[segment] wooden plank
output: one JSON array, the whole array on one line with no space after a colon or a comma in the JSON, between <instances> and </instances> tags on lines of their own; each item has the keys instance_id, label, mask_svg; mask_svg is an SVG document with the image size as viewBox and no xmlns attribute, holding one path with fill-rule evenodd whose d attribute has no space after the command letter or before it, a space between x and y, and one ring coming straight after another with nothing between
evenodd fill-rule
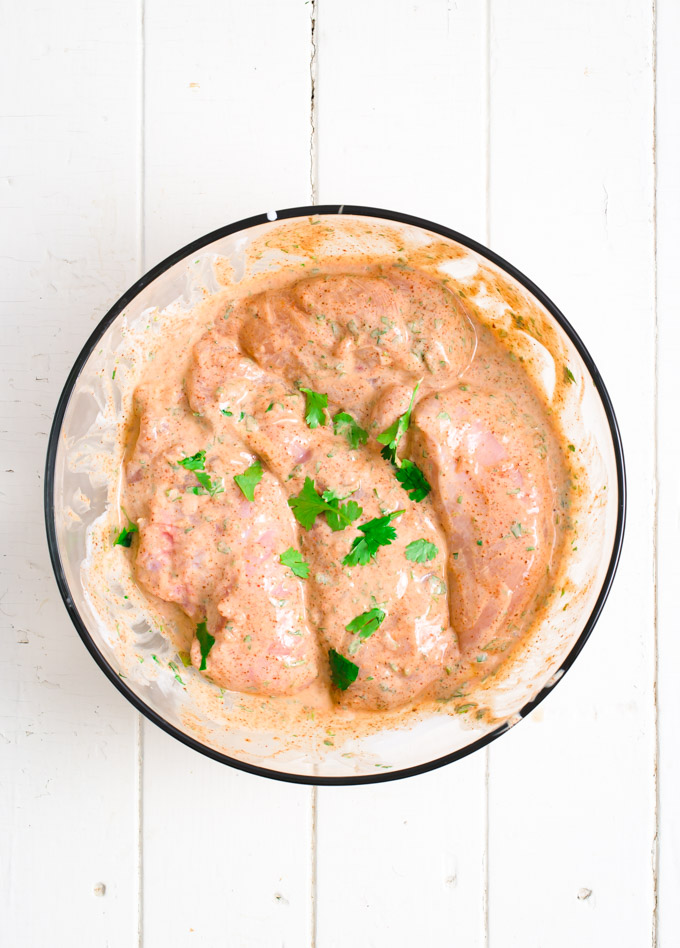
<instances>
[{"instance_id":1,"label":"wooden plank","mask_svg":"<svg viewBox=\"0 0 680 948\"><path fill-rule=\"evenodd\" d=\"M677 56L677 40L680 35L680 7L675 3L660 0L656 5L657 69L657 262L658 380L657 452L658 462L657 560L658 620L659 823L658 880L658 948L674 948L680 932L680 831L680 750L676 725L680 718L680 690L677 685L677 669L680 662L680 643L676 593L680 567L680 491L678 481L680 462L677 413L680 402L680 299L677 292L677 263L680 256L680 185L677 172L680 162L680 63Z\"/></svg>"},{"instance_id":2,"label":"wooden plank","mask_svg":"<svg viewBox=\"0 0 680 948\"><path fill-rule=\"evenodd\" d=\"M410 0L379 0L369 4L348 0L342 3L320 3L317 21L318 53L317 108L318 161L317 178L322 202L374 206L410 213L448 225L483 242L485 238L485 199L486 97L484 5L470 2L454 4L441 0L414 2Z\"/></svg>"},{"instance_id":3,"label":"wooden plank","mask_svg":"<svg viewBox=\"0 0 680 948\"><path fill-rule=\"evenodd\" d=\"M484 757L483 752L439 771L388 784L358 788L320 788L317 816L317 944L330 948L344 948L353 937L358 945L369 947L449 944L470 947L484 944L484 822L485 818Z\"/></svg>"},{"instance_id":4,"label":"wooden plank","mask_svg":"<svg viewBox=\"0 0 680 948\"><path fill-rule=\"evenodd\" d=\"M233 220L274 208L309 202L311 8L293 0L248 4L210 0L188 10L184 3L147 0L145 16L145 255L147 266L191 239ZM254 778L201 758L146 724L144 732L143 943L161 945L226 944L257 948L262 945L305 945L311 942L312 790Z\"/></svg>"},{"instance_id":5,"label":"wooden plank","mask_svg":"<svg viewBox=\"0 0 680 948\"><path fill-rule=\"evenodd\" d=\"M213 0L188 8L177 0L169 3L147 0L145 18L145 216L147 261L149 265L194 238L230 222L272 209L309 204L310 198L311 31L310 6L290 0L260 0L256 3L220 2Z\"/></svg>"},{"instance_id":6,"label":"wooden plank","mask_svg":"<svg viewBox=\"0 0 680 948\"><path fill-rule=\"evenodd\" d=\"M652 945L654 896L653 862L655 782L653 536L654 457L652 439L654 423L653 68L651 1L547 4L491 0L491 128L490 209L492 245L537 281L564 311L586 341L608 385L622 426L631 498L626 542L617 581L604 615L583 655L554 694L525 722L491 749L489 803L490 943L494 946L645 946Z\"/></svg>"},{"instance_id":7,"label":"wooden plank","mask_svg":"<svg viewBox=\"0 0 680 948\"><path fill-rule=\"evenodd\" d=\"M145 945L184 946L196 943L258 948L264 945L306 945L311 943L311 790L237 772L198 754L148 725L144 743L144 886L144 910L143 927Z\"/></svg>"},{"instance_id":8,"label":"wooden plank","mask_svg":"<svg viewBox=\"0 0 680 948\"><path fill-rule=\"evenodd\" d=\"M136 826L136 714L95 667L67 617L52 575L44 537L41 496L47 435L58 395L74 359L99 318L135 276L136 179L135 136L137 90L135 5L119 0L96 6L77 0L59 6L31 2L8 7L1 39L0 178L0 295L2 396L0 502L4 556L0 585L0 773L0 909L3 944L14 945L74 944L128 946L136 942L137 921Z\"/></svg>"},{"instance_id":9,"label":"wooden plank","mask_svg":"<svg viewBox=\"0 0 680 948\"><path fill-rule=\"evenodd\" d=\"M483 4L376 2L369 4L354 1L318 5L317 147L320 202L342 201L400 210L429 217L484 240L484 115ZM485 753L435 773L375 788L319 789L317 872L317 944L335 948L354 942L367 946L449 943L472 947L484 944Z\"/></svg>"}]
</instances>

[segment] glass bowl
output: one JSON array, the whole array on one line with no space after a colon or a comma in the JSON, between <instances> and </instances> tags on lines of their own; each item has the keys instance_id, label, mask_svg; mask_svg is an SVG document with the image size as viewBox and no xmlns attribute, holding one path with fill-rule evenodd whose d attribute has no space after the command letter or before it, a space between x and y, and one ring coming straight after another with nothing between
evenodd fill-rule
<instances>
[{"instance_id":1,"label":"glass bowl","mask_svg":"<svg viewBox=\"0 0 680 948\"><path fill-rule=\"evenodd\" d=\"M625 517L625 477L622 447L612 404L594 361L570 324L543 292L513 266L473 240L443 226L403 214L377 209L343 205L295 208L259 215L222 228L180 249L139 279L106 314L77 357L58 403L48 445L45 486L45 514L49 549L58 586L72 621L89 652L110 681L147 718L186 745L218 761L249 772L298 783L336 785L377 782L418 774L462 758L501 736L543 700L580 654L603 608L614 577L622 545ZM556 596L518 658L488 686L484 701L494 710L490 718L475 722L446 710L394 720L331 746L313 728L301 735L252 726L234 714L238 695L222 694L219 714L202 697L206 689L216 690L192 668L178 668L172 646L151 622L120 607L108 593L118 580L113 574L95 589L88 567L94 529L105 520L112 497L112 484L104 463L115 453L124 402L122 393L130 363L125 354L132 334L155 313L171 311L180 319L204 293L216 291L214 261L227 259L237 284L244 273L247 248L262 237L311 219L334 224L329 254L357 250L356 240L380 243L386 229L421 250L434 242L451 248L451 258L443 270L461 286L481 269L512 289L517 306L527 305L554 341L550 352L540 343L541 334L513 324L500 299L477 299L479 307L494 312L543 365L542 381L548 400L559 367L555 346L572 374L571 397L555 408L566 437L579 448L587 483L577 519L579 539L566 562L571 594L567 610ZM274 269L291 265L281 254L259 264ZM120 624L126 627L127 647L121 648ZM383 254L394 253L394 243L380 247Z\"/></svg>"}]
</instances>

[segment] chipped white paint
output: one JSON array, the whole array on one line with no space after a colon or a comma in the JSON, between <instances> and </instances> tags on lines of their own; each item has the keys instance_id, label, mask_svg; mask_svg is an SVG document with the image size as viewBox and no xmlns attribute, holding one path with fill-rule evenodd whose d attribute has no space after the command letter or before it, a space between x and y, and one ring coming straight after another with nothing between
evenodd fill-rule
<instances>
[{"instance_id":1,"label":"chipped white paint","mask_svg":"<svg viewBox=\"0 0 680 948\"><path fill-rule=\"evenodd\" d=\"M2 314L1 508L4 563L0 583L0 913L5 943L18 945L169 946L228 944L246 948L455 944L471 948L674 947L680 937L680 785L677 587L680 516L678 437L680 330L676 272L680 249L679 6L672 0L656 0L657 179L654 164L655 40L653 0L577 0L539 5L528 0L253 0L208 0L190 7L175 0L69 0L54 6L31 0L8 9L1 38L5 97L0 109L0 307ZM382 787L315 791L238 774L194 754L142 721L100 674L75 635L52 580L43 535L40 493L46 438L55 401L75 355L106 309L145 268L194 237L259 210L307 204L311 199L388 207L436 219L490 244L538 281L584 336L613 394L627 449L631 494L627 541L618 582L596 632L575 667L542 706L489 750L439 772ZM658 669L658 730L653 686ZM656 497L658 572L654 573Z\"/></svg>"}]
</instances>

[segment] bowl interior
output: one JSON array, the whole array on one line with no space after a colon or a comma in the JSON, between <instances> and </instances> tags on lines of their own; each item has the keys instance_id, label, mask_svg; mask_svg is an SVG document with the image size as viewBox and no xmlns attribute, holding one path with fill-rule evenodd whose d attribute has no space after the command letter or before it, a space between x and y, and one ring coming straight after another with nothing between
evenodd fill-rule
<instances>
[{"instance_id":1,"label":"bowl interior","mask_svg":"<svg viewBox=\"0 0 680 948\"><path fill-rule=\"evenodd\" d=\"M578 654L601 609L614 573L623 529L623 463L613 413L599 375L578 338L552 304L514 269L471 241L437 225L366 209L356 215L309 208L235 225L181 250L137 283L110 312L82 351L62 395L50 442L46 488L48 535L58 583L77 629L100 666L123 693L156 723L198 750L236 766L285 779L314 782L359 782L407 775L465 755L505 731L550 690ZM293 738L284 727L253 728L239 711L239 695L219 693L191 668L177 668L177 655L145 606L122 599L130 564L123 556L110 557L103 572L92 572L95 540L116 500L119 481L118 430L136 380L139 348L146 333L162 332L163 320L187 319L195 301L220 288L215 263L225 261L235 284L245 288L256 273L290 266L290 256L251 252L286 229L309 221L310 216L334 223L326 251L330 256L359 247L386 257L396 256L395 241L383 241L384 234L399 234L402 247L420 249L433 242L450 247L450 257L440 268L462 287L471 287L481 270L489 276L486 292L473 299L482 317L501 321L538 366L537 381L550 401L557 374L567 366L575 379L566 402L554 406L567 439L578 446L584 472L578 509L574 514L577 539L565 567L570 596L553 598L542 623L527 642L521 657L485 687L484 703L493 709L494 720L471 723L445 708L407 723L393 719L384 727L343 740L338 747L324 744L325 735L311 726ZM521 308L532 314L532 325L518 326L502 294L494 294L493 285L510 286Z\"/></svg>"}]
</instances>

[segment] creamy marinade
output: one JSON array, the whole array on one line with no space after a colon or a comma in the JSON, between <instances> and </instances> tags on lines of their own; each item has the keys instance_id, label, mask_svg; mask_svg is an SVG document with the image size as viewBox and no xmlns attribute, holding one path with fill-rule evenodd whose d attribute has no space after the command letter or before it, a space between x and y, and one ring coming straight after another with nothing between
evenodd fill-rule
<instances>
[{"instance_id":1,"label":"creamy marinade","mask_svg":"<svg viewBox=\"0 0 680 948\"><path fill-rule=\"evenodd\" d=\"M136 582L165 620L181 658L221 689L291 704L302 712L382 718L389 712L431 705L482 716L483 704L466 698L509 661L539 620L548 597L560 594L558 581L569 533L572 446L565 444L531 370L531 357L517 353L505 329L485 320L457 281L436 272L437 247L386 260L356 254L328 262L308 276L292 267L248 293L233 287L207 296L178 333L169 333L138 375L126 437L121 506L130 521L122 535ZM552 401L571 380L565 365ZM515 299L515 325L530 319Z\"/></svg>"}]
</instances>

